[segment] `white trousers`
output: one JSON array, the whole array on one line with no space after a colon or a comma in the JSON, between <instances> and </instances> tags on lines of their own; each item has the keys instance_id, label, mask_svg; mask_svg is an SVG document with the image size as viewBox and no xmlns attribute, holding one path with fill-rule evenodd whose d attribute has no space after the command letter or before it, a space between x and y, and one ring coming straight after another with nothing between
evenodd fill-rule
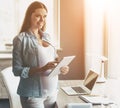
<instances>
[{"instance_id":1,"label":"white trousers","mask_svg":"<svg viewBox=\"0 0 120 108\"><path fill-rule=\"evenodd\" d=\"M24 97L20 96L21 104L22 104L22 108L55 108L55 105L57 97L57 92L53 94L53 95L40 98L28 97Z\"/></svg>"}]
</instances>

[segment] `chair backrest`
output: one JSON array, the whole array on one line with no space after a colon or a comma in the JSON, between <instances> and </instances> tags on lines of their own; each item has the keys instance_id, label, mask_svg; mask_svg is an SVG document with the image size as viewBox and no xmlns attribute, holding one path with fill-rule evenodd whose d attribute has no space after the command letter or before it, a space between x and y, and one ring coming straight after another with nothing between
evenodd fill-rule
<instances>
[{"instance_id":1,"label":"chair backrest","mask_svg":"<svg viewBox=\"0 0 120 108\"><path fill-rule=\"evenodd\" d=\"M7 90L10 104L10 108L22 108L21 105L19 95L17 95L17 89L19 82L20 78L19 80L19 77L15 77L12 71L12 67L8 67L4 69L3 69L0 74L1 74L2 78L3 81Z\"/></svg>"}]
</instances>

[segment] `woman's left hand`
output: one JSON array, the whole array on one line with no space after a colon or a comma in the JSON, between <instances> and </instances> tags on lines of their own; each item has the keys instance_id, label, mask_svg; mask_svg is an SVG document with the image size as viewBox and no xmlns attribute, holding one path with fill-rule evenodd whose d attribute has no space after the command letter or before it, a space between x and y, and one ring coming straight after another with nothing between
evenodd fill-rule
<instances>
[{"instance_id":1,"label":"woman's left hand","mask_svg":"<svg viewBox=\"0 0 120 108\"><path fill-rule=\"evenodd\" d=\"M66 74L69 72L69 67L68 66L64 66L60 68L60 70L61 74L65 75Z\"/></svg>"}]
</instances>

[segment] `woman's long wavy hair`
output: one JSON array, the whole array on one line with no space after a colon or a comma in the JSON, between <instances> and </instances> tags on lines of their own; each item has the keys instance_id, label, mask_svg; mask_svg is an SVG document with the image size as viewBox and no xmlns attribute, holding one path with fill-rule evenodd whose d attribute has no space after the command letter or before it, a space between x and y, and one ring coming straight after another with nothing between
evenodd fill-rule
<instances>
[{"instance_id":1,"label":"woman's long wavy hair","mask_svg":"<svg viewBox=\"0 0 120 108\"><path fill-rule=\"evenodd\" d=\"M43 3L36 1L32 3L31 4L28 8L26 12L24 20L21 28L20 33L23 32L27 31L30 27L31 17L32 14L36 9L41 8L46 10L46 12L48 12L47 8ZM43 31L45 31L46 27L46 21L44 25L41 29Z\"/></svg>"}]
</instances>

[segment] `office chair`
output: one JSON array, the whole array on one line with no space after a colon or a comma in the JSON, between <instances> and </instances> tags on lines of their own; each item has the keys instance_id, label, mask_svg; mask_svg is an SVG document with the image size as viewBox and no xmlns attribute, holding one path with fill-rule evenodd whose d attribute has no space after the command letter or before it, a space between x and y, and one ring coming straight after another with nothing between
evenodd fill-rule
<instances>
[{"instance_id":1,"label":"office chair","mask_svg":"<svg viewBox=\"0 0 120 108\"><path fill-rule=\"evenodd\" d=\"M10 108L22 108L21 105L19 95L17 95L17 89L19 81L20 80L19 77L15 77L12 71L12 67L8 67L4 69L3 69L0 74L1 74L2 78L3 81L7 90L8 94L8 96L10 104Z\"/></svg>"}]
</instances>

